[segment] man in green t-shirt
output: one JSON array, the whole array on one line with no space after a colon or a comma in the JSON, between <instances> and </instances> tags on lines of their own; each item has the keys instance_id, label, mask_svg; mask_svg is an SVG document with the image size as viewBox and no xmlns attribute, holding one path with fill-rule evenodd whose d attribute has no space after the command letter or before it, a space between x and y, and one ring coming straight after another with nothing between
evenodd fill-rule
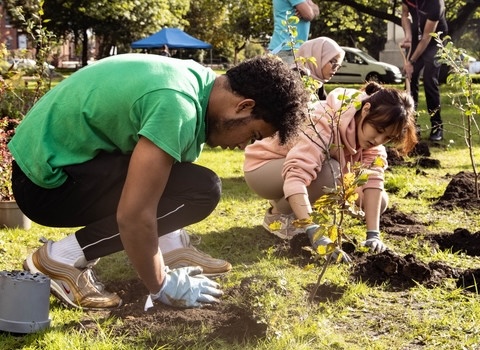
<instances>
[{"instance_id":1,"label":"man in green t-shirt","mask_svg":"<svg viewBox=\"0 0 480 350\"><path fill-rule=\"evenodd\" d=\"M45 274L51 278L52 293L69 306L98 309L117 307L123 302L116 294L107 292L92 272L93 262L99 258L124 249L136 271L151 294L148 299L179 307L198 307L205 303L215 303L222 294L219 285L205 276L229 271L231 266L227 261L213 258L191 246L188 236L182 228L202 220L212 212L220 199L221 181L213 171L192 163L197 159L204 145L244 149L251 141L268 137L277 132L282 143L295 135L304 117L308 96L299 78L281 61L271 56L260 56L243 62L218 76L211 70L191 61L144 54L125 54L103 59L78 71L48 92L29 112L17 129L9 147L15 159L12 181L15 198L22 211L32 220L42 225L54 227L83 227L58 242L48 241L25 260L24 269Z\"/></svg>"}]
</instances>

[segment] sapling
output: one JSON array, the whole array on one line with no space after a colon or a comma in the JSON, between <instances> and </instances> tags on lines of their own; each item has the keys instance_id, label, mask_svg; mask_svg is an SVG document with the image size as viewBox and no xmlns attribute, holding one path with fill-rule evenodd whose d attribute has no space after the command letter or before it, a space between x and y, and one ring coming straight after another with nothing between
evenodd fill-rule
<instances>
[{"instance_id":1,"label":"sapling","mask_svg":"<svg viewBox=\"0 0 480 350\"><path fill-rule=\"evenodd\" d=\"M447 83L454 89L455 93L448 93L452 100L452 105L461 113L464 137L464 139L469 151L469 156L474 177L476 199L480 199L479 180L479 175L474 153L474 134L480 135L480 130L476 119L480 113L480 106L478 102L480 95L480 91L473 88L473 81L466 67L468 63L465 49L457 48L447 35L442 41L437 34L432 34L440 48L437 54L438 61L449 66L450 70L447 79Z\"/></svg>"},{"instance_id":2,"label":"sapling","mask_svg":"<svg viewBox=\"0 0 480 350\"><path fill-rule=\"evenodd\" d=\"M356 204L358 197L357 188L365 184L368 179L370 166L366 166L360 163L348 164L346 173L341 169L340 174L330 188L324 188L324 194L312 206L313 211L308 219L294 221L293 225L297 227L306 228L312 225L319 226L311 238L315 241L323 236L328 237L332 242L326 245L319 245L315 248L309 247L304 248L312 253L316 260L323 260L327 258L317 279L316 285L308 300L313 301L326 270L332 262L334 250L341 250L342 244L342 239L347 238L343 228L345 215L351 214L356 217L363 217L364 213ZM321 103L316 93L319 87L319 82L307 74L300 73L305 71L305 63L310 62L316 65L316 57L295 57L295 48L296 28L294 24L298 22L298 17L292 16L283 22L289 33L290 40L289 45L292 49L297 70L301 76L305 87L310 93L311 99L308 109L308 119L305 127L301 130L308 138L322 150L326 158L323 166L328 166L331 173L335 175L331 160L331 148L344 148L343 143L336 144L334 140L340 141L339 127L342 115L349 109L353 107L357 110L361 108L361 103L357 97L362 93L358 92L349 95L345 94L339 96L341 107L335 110L330 110L326 105ZM326 117L331 132L326 136L317 129L316 122L313 116L313 111L323 108L321 119ZM381 159L377 158L371 166L383 166ZM282 224L275 222L270 225L272 230L278 229ZM343 256L339 253L336 260L341 260Z\"/></svg>"}]
</instances>

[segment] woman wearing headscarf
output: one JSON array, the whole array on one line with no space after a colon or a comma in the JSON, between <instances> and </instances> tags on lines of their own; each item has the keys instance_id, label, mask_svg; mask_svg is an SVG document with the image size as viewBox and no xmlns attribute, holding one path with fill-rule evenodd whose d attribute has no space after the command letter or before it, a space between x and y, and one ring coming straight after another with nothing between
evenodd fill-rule
<instances>
[{"instance_id":1,"label":"woman wearing headscarf","mask_svg":"<svg viewBox=\"0 0 480 350\"><path fill-rule=\"evenodd\" d=\"M300 68L302 72L312 77L320 83L317 93L320 100L326 100L326 95L323 84L329 81L341 66L343 60L346 52L333 40L327 37L319 37L314 39L306 41L301 45L296 54L297 57L302 57L306 59L304 64L299 64L304 67ZM310 58L315 58L315 64Z\"/></svg>"}]
</instances>

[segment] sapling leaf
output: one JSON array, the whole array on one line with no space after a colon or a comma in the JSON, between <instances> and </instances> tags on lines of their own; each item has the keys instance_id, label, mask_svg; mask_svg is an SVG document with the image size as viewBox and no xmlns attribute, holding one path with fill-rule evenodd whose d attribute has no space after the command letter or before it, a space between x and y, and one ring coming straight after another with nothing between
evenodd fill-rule
<instances>
[{"instance_id":1,"label":"sapling leaf","mask_svg":"<svg viewBox=\"0 0 480 350\"><path fill-rule=\"evenodd\" d=\"M313 221L311 217L307 219L298 219L293 221L292 223L295 227L299 228L306 227L313 224Z\"/></svg>"},{"instance_id":2,"label":"sapling leaf","mask_svg":"<svg viewBox=\"0 0 480 350\"><path fill-rule=\"evenodd\" d=\"M368 180L369 175L370 175L368 171L364 171L358 175L354 184L357 187L359 187L365 184Z\"/></svg>"},{"instance_id":3,"label":"sapling leaf","mask_svg":"<svg viewBox=\"0 0 480 350\"><path fill-rule=\"evenodd\" d=\"M329 227L328 232L328 237L334 242L336 242L338 237L338 229L337 225L333 225Z\"/></svg>"},{"instance_id":4,"label":"sapling leaf","mask_svg":"<svg viewBox=\"0 0 480 350\"><path fill-rule=\"evenodd\" d=\"M381 157L377 156L373 162L373 164L371 165L378 167L382 167L382 169L386 165L384 160Z\"/></svg>"},{"instance_id":5,"label":"sapling leaf","mask_svg":"<svg viewBox=\"0 0 480 350\"><path fill-rule=\"evenodd\" d=\"M326 245L319 245L316 249L316 251L318 254L323 256L328 255L334 252L336 248L336 244L334 243L330 243Z\"/></svg>"},{"instance_id":6,"label":"sapling leaf","mask_svg":"<svg viewBox=\"0 0 480 350\"><path fill-rule=\"evenodd\" d=\"M283 224L279 221L275 221L269 224L269 228L273 231L277 231L281 229L282 225Z\"/></svg>"},{"instance_id":7,"label":"sapling leaf","mask_svg":"<svg viewBox=\"0 0 480 350\"><path fill-rule=\"evenodd\" d=\"M351 187L353 185L355 178L355 174L349 172L345 174L343 178L343 186L347 188Z\"/></svg>"},{"instance_id":8,"label":"sapling leaf","mask_svg":"<svg viewBox=\"0 0 480 350\"><path fill-rule=\"evenodd\" d=\"M297 25L300 21L299 17L297 16L290 16L288 19L288 24L291 25ZM293 35L293 32L292 35L296 37L296 35ZM289 28L292 29L294 28Z\"/></svg>"}]
</instances>

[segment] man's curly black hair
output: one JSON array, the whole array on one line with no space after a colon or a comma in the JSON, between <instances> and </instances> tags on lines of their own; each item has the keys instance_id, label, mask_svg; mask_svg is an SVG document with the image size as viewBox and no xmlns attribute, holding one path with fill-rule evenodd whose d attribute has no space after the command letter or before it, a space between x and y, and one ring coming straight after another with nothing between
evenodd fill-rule
<instances>
[{"instance_id":1,"label":"man's curly black hair","mask_svg":"<svg viewBox=\"0 0 480 350\"><path fill-rule=\"evenodd\" d=\"M262 55L244 61L226 72L231 89L235 94L255 100L255 106L252 112L252 116L257 119L261 119L275 127L278 131L280 143L284 144L291 138L297 134L299 125L305 120L307 111L307 104L310 99L298 73L293 71L282 61L278 57L271 55Z\"/></svg>"}]
</instances>

